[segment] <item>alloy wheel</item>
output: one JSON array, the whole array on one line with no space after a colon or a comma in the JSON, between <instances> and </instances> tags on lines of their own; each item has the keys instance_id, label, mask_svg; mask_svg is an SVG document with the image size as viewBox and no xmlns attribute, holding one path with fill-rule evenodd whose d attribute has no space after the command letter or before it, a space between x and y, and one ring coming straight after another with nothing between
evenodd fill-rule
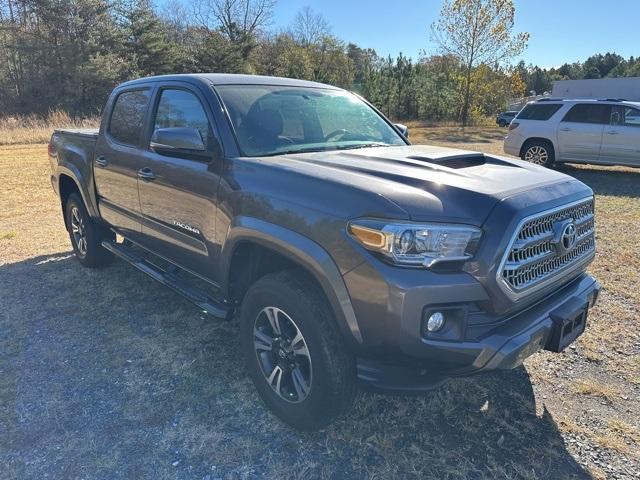
<instances>
[{"instance_id":1,"label":"alloy wheel","mask_svg":"<svg viewBox=\"0 0 640 480\"><path fill-rule=\"evenodd\" d=\"M532 163L539 165L545 165L548 160L548 154L547 150L543 147L537 145L531 147L526 151L525 156L525 160Z\"/></svg>"},{"instance_id":2,"label":"alloy wheel","mask_svg":"<svg viewBox=\"0 0 640 480\"><path fill-rule=\"evenodd\" d=\"M262 309L258 314L254 323L254 347L261 370L267 382L274 391L284 400L293 403L299 403L305 400L310 392L312 384L312 370L311 359L306 341L297 325L287 313L277 307L269 306Z\"/></svg>"},{"instance_id":3,"label":"alloy wheel","mask_svg":"<svg viewBox=\"0 0 640 480\"><path fill-rule=\"evenodd\" d=\"M84 219L77 206L73 206L71 210L71 228L74 241L79 253L82 257L86 256L87 252L87 242L86 229Z\"/></svg>"}]
</instances>

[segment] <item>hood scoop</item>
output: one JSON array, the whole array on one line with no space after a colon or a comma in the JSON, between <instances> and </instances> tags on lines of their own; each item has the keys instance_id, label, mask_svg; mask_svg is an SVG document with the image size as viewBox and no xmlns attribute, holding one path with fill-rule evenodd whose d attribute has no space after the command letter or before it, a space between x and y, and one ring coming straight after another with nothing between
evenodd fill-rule
<instances>
[{"instance_id":1,"label":"hood scoop","mask_svg":"<svg viewBox=\"0 0 640 480\"><path fill-rule=\"evenodd\" d=\"M434 164L453 169L458 169L479 166L487 163L487 158L481 154L472 154L474 155L446 156L434 158L418 155L412 155L407 157L407 158L421 162Z\"/></svg>"}]
</instances>

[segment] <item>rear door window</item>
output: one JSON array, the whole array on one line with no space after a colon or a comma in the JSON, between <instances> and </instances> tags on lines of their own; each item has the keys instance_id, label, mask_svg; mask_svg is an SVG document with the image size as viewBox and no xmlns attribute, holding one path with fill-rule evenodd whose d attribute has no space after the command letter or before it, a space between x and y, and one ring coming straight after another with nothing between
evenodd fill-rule
<instances>
[{"instance_id":1,"label":"rear door window","mask_svg":"<svg viewBox=\"0 0 640 480\"><path fill-rule=\"evenodd\" d=\"M138 145L143 125L145 113L149 103L150 95L150 90L143 90L127 91L119 94L115 101L108 128L108 132L115 141L122 144L134 146Z\"/></svg>"},{"instance_id":2,"label":"rear door window","mask_svg":"<svg viewBox=\"0 0 640 480\"><path fill-rule=\"evenodd\" d=\"M544 103L542 104L539 103L535 104L530 104L525 106L516 117L517 119L530 120L539 120L544 121L550 118L561 108L562 104L550 104Z\"/></svg>"},{"instance_id":3,"label":"rear door window","mask_svg":"<svg viewBox=\"0 0 640 480\"><path fill-rule=\"evenodd\" d=\"M597 124L609 124L611 113L611 106L601 104L591 103L589 104L577 104L573 106L565 116L562 121L563 122Z\"/></svg>"}]
</instances>

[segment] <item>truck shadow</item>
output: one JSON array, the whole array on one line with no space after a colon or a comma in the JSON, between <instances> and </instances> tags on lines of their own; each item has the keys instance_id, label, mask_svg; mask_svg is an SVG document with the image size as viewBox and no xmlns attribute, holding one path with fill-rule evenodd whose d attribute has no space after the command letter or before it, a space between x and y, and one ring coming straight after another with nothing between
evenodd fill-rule
<instances>
[{"instance_id":1,"label":"truck shadow","mask_svg":"<svg viewBox=\"0 0 640 480\"><path fill-rule=\"evenodd\" d=\"M281 424L264 408L244 374L235 324L214 321L174 294L121 261L99 271L83 269L70 253L38 257L0 267L2 306L0 321L0 424L6 426L0 461L17 478L68 478L86 475L95 478L448 478L592 478L571 456L551 414L539 403L525 368L450 382L428 396L392 397L363 393L351 415L322 432L302 435Z\"/></svg>"}]
</instances>

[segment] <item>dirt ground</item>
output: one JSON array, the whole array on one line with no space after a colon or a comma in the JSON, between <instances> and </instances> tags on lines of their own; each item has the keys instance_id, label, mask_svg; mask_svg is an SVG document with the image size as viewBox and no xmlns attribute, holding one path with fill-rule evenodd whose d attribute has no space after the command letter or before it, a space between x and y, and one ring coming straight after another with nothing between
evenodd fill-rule
<instances>
[{"instance_id":1,"label":"dirt ground","mask_svg":"<svg viewBox=\"0 0 640 480\"><path fill-rule=\"evenodd\" d=\"M452 381L427 396L399 397L362 393L352 416L317 434L300 434L279 423L262 405L242 369L235 323L214 322L176 295L119 260L101 271L83 269L73 257L56 199L49 184L46 144L0 146L0 478L111 479L361 478L505 479L640 478L640 255L640 169L565 166L564 171L589 184L596 191L598 259L589 268L604 286L599 305L591 313L586 334L563 354L538 353L517 370ZM503 131L496 128L425 128L413 123L410 136L415 143L435 143L501 154Z\"/></svg>"}]
</instances>

